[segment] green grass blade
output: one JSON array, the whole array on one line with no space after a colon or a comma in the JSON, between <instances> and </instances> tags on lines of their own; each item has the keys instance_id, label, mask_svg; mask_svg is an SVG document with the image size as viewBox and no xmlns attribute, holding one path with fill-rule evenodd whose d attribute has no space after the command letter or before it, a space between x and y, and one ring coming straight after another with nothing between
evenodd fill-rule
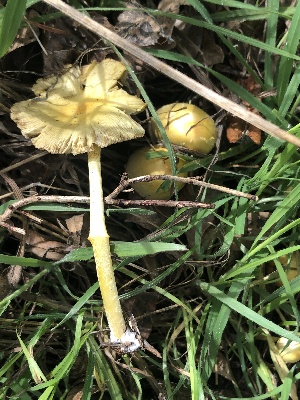
<instances>
[{"instance_id":1,"label":"green grass blade","mask_svg":"<svg viewBox=\"0 0 300 400\"><path fill-rule=\"evenodd\" d=\"M152 242L148 241L132 242L111 241L111 251L119 257L123 258L128 257L143 257L143 256L156 254L161 252L180 251L187 251L186 246L174 243ZM91 246L86 248L81 248L73 250L60 260L55 263L55 265L59 265L66 262L70 262L85 261L89 260L93 258L93 250Z\"/></svg>"},{"instance_id":2,"label":"green grass blade","mask_svg":"<svg viewBox=\"0 0 300 400\"><path fill-rule=\"evenodd\" d=\"M209 23L212 23L212 21L211 17L209 13L202 3L198 0L187 0L187 3L194 7L194 8L202 17L205 20Z\"/></svg>"},{"instance_id":3,"label":"green grass blade","mask_svg":"<svg viewBox=\"0 0 300 400\"><path fill-rule=\"evenodd\" d=\"M257 9L259 7L256 5L254 5L243 2L236 0L205 0L206 3L210 3L215 5L219 5L225 7L231 7L243 10L245 10L249 11Z\"/></svg>"},{"instance_id":4,"label":"green grass blade","mask_svg":"<svg viewBox=\"0 0 300 400\"><path fill-rule=\"evenodd\" d=\"M289 124L283 119L274 114L270 108L264 104L257 98L238 84L232 80L217 72L211 69L206 67L197 61L190 57L185 56L180 54L169 51L164 50L148 49L147 51L157 57L178 62L183 62L189 64L196 65L207 70L229 88L233 92L240 98L249 103L253 107L259 111L262 115L270 121L275 123L279 121L281 125L286 126ZM255 73L250 69L251 75ZM245 60L241 61L246 64Z\"/></svg>"},{"instance_id":5,"label":"green grass blade","mask_svg":"<svg viewBox=\"0 0 300 400\"><path fill-rule=\"evenodd\" d=\"M2 300L0 302L0 311L4 310L8 303L15 298L16 298L22 293L29 289L33 284L37 282L43 277L49 273L49 270L46 268L37 274L31 279L20 287L20 288L16 290L11 294L6 297Z\"/></svg>"},{"instance_id":6,"label":"green grass blade","mask_svg":"<svg viewBox=\"0 0 300 400\"><path fill-rule=\"evenodd\" d=\"M162 252L181 251L187 251L186 246L174 243L152 242L141 241L139 242L112 242L113 250L119 257L127 257L132 256L136 257L136 256L140 257L148 255L151 255Z\"/></svg>"},{"instance_id":7,"label":"green grass blade","mask_svg":"<svg viewBox=\"0 0 300 400\"><path fill-rule=\"evenodd\" d=\"M22 353L21 351L16 354L15 354L7 360L5 364L0 368L0 378L2 378L7 371L11 368L20 357L22 357ZM0 395L2 394L1 387L0 388Z\"/></svg>"},{"instance_id":8,"label":"green grass blade","mask_svg":"<svg viewBox=\"0 0 300 400\"><path fill-rule=\"evenodd\" d=\"M203 389L199 372L196 365L196 358L197 346L195 338L195 333L193 329L193 325L190 322L187 314L183 311L186 338L188 359L188 367L190 376L191 386L191 400L204 400L204 396Z\"/></svg>"},{"instance_id":9,"label":"green grass blade","mask_svg":"<svg viewBox=\"0 0 300 400\"><path fill-rule=\"evenodd\" d=\"M89 334L82 335L82 330L83 314L79 314L77 318L76 323L75 333L73 346L67 354L59 364L54 368L50 374L50 378L47 382L36 385L32 390L36 391L39 390L50 387L54 387L58 384L60 380L68 376L70 370L76 360L80 349L87 339Z\"/></svg>"},{"instance_id":10,"label":"green grass blade","mask_svg":"<svg viewBox=\"0 0 300 400\"><path fill-rule=\"evenodd\" d=\"M12 256L1 254L0 255L0 262L4 264L14 265L18 265L32 267L49 267L53 264L52 263L39 260L38 259L21 257L16 256Z\"/></svg>"},{"instance_id":11,"label":"green grass blade","mask_svg":"<svg viewBox=\"0 0 300 400\"><path fill-rule=\"evenodd\" d=\"M251 274L256 267L260 266L264 263L277 259L278 257L290 254L294 251L300 251L300 245L294 246L281 250L277 251L276 254L266 255L265 251L262 256L258 255L256 259L254 256L258 251L266 248L269 244L270 239L266 239L266 240L260 247L257 252L254 248L252 256L247 252L241 261L240 259L235 268L233 268L227 273L223 275L219 282L225 282L225 281L246 273ZM278 235L283 233L291 227L289 227L282 230L284 232L279 232ZM247 263L246 261L251 257L252 261Z\"/></svg>"},{"instance_id":12,"label":"green grass blade","mask_svg":"<svg viewBox=\"0 0 300 400\"><path fill-rule=\"evenodd\" d=\"M16 36L17 32L21 25L22 20L24 15L27 3L26 0L17 0L19 1L12 0L8 0L4 9L3 19L0 22L1 23L0 28L0 58L4 56L13 42Z\"/></svg>"},{"instance_id":13,"label":"green grass blade","mask_svg":"<svg viewBox=\"0 0 300 400\"><path fill-rule=\"evenodd\" d=\"M234 39L238 42L242 42L246 44L250 45L271 53L288 58L299 61L300 57L292 51L279 49L264 42L242 34L236 32L229 29L200 20L193 18L183 16L178 14L164 13L154 13L157 15L164 15L172 19L178 19L189 24L197 26L214 32L219 35L223 35L228 38Z\"/></svg>"},{"instance_id":14,"label":"green grass blade","mask_svg":"<svg viewBox=\"0 0 300 400\"><path fill-rule=\"evenodd\" d=\"M204 291L213 296L217 299L236 312L240 314L244 317L254 322L260 326L275 333L280 336L286 337L288 339L293 340L300 343L300 337L299 337L291 332L284 329L279 326L271 321L260 315L244 305L235 299L227 295L223 292L215 287L206 283L200 283L200 288Z\"/></svg>"},{"instance_id":15,"label":"green grass blade","mask_svg":"<svg viewBox=\"0 0 300 400\"><path fill-rule=\"evenodd\" d=\"M225 327L226 328L231 311L229 308L215 299L212 299L211 301L208 318L200 356L200 362L203 367L202 375L204 382L207 382L213 371L216 363L217 356L222 338ZM234 282L230 289L233 295L237 297L241 290L242 290L241 285Z\"/></svg>"},{"instance_id":16,"label":"green grass blade","mask_svg":"<svg viewBox=\"0 0 300 400\"><path fill-rule=\"evenodd\" d=\"M85 304L94 294L99 288L99 283L97 282L87 290L79 299L63 319L63 320L58 323L53 329L53 330L64 324L65 322L76 315L82 309Z\"/></svg>"},{"instance_id":17,"label":"green grass blade","mask_svg":"<svg viewBox=\"0 0 300 400\"><path fill-rule=\"evenodd\" d=\"M99 344L96 342L94 337L91 334L88 339L88 343L94 355L95 363L95 376L99 386L99 383L103 388L107 387L111 399L119 400L123 400L122 392L114 373L110 365L107 361L103 352L99 347Z\"/></svg>"},{"instance_id":18,"label":"green grass blade","mask_svg":"<svg viewBox=\"0 0 300 400\"><path fill-rule=\"evenodd\" d=\"M291 56L282 56L278 67L277 84L277 95L278 103L280 106L284 99L289 82L294 62ZM298 1L295 6L294 13L293 17L288 30L285 43L284 50L285 51L292 55L296 54L299 45L300 33L299 29L300 19L300 4Z\"/></svg>"},{"instance_id":19,"label":"green grass blade","mask_svg":"<svg viewBox=\"0 0 300 400\"><path fill-rule=\"evenodd\" d=\"M50 386L49 388L48 386L41 396L39 396L39 400L51 400L53 399L55 395L55 391L56 387L54 386Z\"/></svg>"},{"instance_id":20,"label":"green grass blade","mask_svg":"<svg viewBox=\"0 0 300 400\"><path fill-rule=\"evenodd\" d=\"M276 26L277 28L278 20L279 0L271 0L266 3L266 7L269 12L267 17L266 32L266 38L265 40L268 45L275 47L277 38L277 31ZM272 89L274 85L274 75L273 71L274 65L274 58L272 54L266 51L265 57L264 70L265 75L264 80L267 89Z\"/></svg>"},{"instance_id":21,"label":"green grass blade","mask_svg":"<svg viewBox=\"0 0 300 400\"><path fill-rule=\"evenodd\" d=\"M292 388L292 386L294 383L293 370L290 370L288 374L286 376L283 381L282 390L280 398L280 400L288 400L291 398L290 396Z\"/></svg>"},{"instance_id":22,"label":"green grass blade","mask_svg":"<svg viewBox=\"0 0 300 400\"><path fill-rule=\"evenodd\" d=\"M269 230L278 225L278 222L283 218L285 219L286 215L292 211L294 207L298 205L300 200L300 185L297 185L280 204L274 211L270 216L261 230L255 239L252 246L252 253L251 251L250 256L255 252L257 252L257 245L261 240L265 236ZM291 226L295 226L295 222L300 223L300 221L294 220ZM269 240L270 240L271 235L269 235Z\"/></svg>"},{"instance_id":23,"label":"green grass blade","mask_svg":"<svg viewBox=\"0 0 300 400\"><path fill-rule=\"evenodd\" d=\"M46 382L47 380L46 376L44 375L42 371L33 357L30 353L26 346L19 335L17 333L17 336L24 354L28 363L32 378L36 383L40 383L41 381Z\"/></svg>"},{"instance_id":24,"label":"green grass blade","mask_svg":"<svg viewBox=\"0 0 300 400\"><path fill-rule=\"evenodd\" d=\"M297 99L300 83L300 66L298 65L292 76L292 77L285 90L285 94L281 102L278 113L283 117L285 117L288 112L289 109L295 98L296 97Z\"/></svg>"}]
</instances>

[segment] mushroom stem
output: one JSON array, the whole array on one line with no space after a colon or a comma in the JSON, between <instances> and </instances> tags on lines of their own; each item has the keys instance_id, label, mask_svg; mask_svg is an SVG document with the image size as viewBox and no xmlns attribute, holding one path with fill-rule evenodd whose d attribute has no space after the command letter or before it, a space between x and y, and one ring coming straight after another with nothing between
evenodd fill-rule
<instances>
[{"instance_id":1,"label":"mushroom stem","mask_svg":"<svg viewBox=\"0 0 300 400\"><path fill-rule=\"evenodd\" d=\"M97 274L104 307L110 330L110 336L112 342L121 341L126 329L126 327L119 299L114 274L110 250L109 237L105 224L104 203L103 197L100 156L101 149L94 144L94 149L88 153L89 180L90 186L90 231L88 240L91 242L93 248Z\"/></svg>"}]
</instances>

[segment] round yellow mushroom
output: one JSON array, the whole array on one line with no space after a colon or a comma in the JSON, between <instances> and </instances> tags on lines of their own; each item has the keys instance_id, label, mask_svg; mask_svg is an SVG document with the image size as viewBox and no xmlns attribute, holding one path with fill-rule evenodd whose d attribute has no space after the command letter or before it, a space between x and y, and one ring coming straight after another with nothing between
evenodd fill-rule
<instances>
[{"instance_id":1,"label":"round yellow mushroom","mask_svg":"<svg viewBox=\"0 0 300 400\"><path fill-rule=\"evenodd\" d=\"M128 160L126 169L129 179L147 175L171 175L171 165L167 150L168 149L159 147L158 148L144 147L133 152ZM137 193L142 197L147 199L166 200L170 199L173 193L172 185L167 191L160 187L164 181L162 180L153 180L155 181L133 183L132 186ZM178 158L176 167L178 171L185 165L185 161L181 158ZM181 182L177 182L177 189L180 190L185 184ZM185 177L187 176L187 172L178 173L178 176Z\"/></svg>"},{"instance_id":2,"label":"round yellow mushroom","mask_svg":"<svg viewBox=\"0 0 300 400\"><path fill-rule=\"evenodd\" d=\"M208 114L198 107L194 105L186 103L172 103L164 106L157 110L158 117L161 121L164 128L169 139L172 144L185 147L191 150L206 154L210 152L215 145L217 137L217 131L216 126L212 118ZM161 139L161 135L156 123L152 119L152 129L155 136L159 139Z\"/></svg>"}]
</instances>

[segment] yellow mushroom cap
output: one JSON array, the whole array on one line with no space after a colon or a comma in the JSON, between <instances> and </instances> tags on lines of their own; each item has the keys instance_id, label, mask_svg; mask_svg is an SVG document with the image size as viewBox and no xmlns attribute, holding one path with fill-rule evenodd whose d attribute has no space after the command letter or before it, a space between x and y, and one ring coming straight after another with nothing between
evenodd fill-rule
<instances>
[{"instance_id":1,"label":"yellow mushroom cap","mask_svg":"<svg viewBox=\"0 0 300 400\"><path fill-rule=\"evenodd\" d=\"M183 146L189 149L205 154L209 153L215 145L217 137L217 130L214 121L208 114L198 107L194 105L186 103L172 103L164 106L157 110L158 117L160 119L168 137L171 143L179 146ZM152 124L152 128L156 137L161 138L159 130L153 119Z\"/></svg>"},{"instance_id":2,"label":"yellow mushroom cap","mask_svg":"<svg viewBox=\"0 0 300 400\"><path fill-rule=\"evenodd\" d=\"M166 148L159 147L155 148L147 147L143 147L132 153L127 162L126 171L129 178L133 178L146 175L172 175L172 170L170 160L168 156L168 152ZM173 193L172 186L169 190L164 190L160 187L164 181L162 180L155 180L148 182L140 182L132 184L132 186L137 193L142 197L147 199L166 200L170 199ZM178 157L177 162L177 169L180 170L185 165L186 161ZM177 182L177 190L183 189L184 183L180 182ZM182 172L177 175L185 178L187 176L187 172ZM150 158L151 151L153 153L157 152L157 157Z\"/></svg>"},{"instance_id":3,"label":"yellow mushroom cap","mask_svg":"<svg viewBox=\"0 0 300 400\"><path fill-rule=\"evenodd\" d=\"M70 68L62 75L38 80L32 89L38 98L16 103L11 110L11 117L17 124L23 135L31 140L35 147L45 150L51 153L67 153L78 154L91 151L95 145L102 148L120 142L144 136L144 129L128 115L142 111L146 106L142 100L135 96L129 94L117 86L119 81L126 73L126 68L118 61L106 59L99 63L94 62L84 67L75 66Z\"/></svg>"}]
</instances>

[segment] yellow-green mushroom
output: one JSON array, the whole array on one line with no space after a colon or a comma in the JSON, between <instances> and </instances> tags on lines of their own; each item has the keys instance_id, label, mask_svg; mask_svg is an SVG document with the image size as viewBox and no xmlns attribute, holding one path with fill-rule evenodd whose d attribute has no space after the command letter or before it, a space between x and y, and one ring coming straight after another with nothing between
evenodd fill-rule
<instances>
[{"instance_id":1,"label":"yellow-green mushroom","mask_svg":"<svg viewBox=\"0 0 300 400\"><path fill-rule=\"evenodd\" d=\"M32 88L37 98L17 103L11 108L11 117L17 124L24 136L30 139L35 147L56 154L70 153L74 155L88 152L88 160L90 191L90 228L89 239L93 248L98 278L105 311L110 331L110 340L119 344L122 350L133 351L140 346L134 333L127 329L122 312L117 290L111 258L109 239L105 223L100 157L101 149L115 143L129 140L144 136L144 129L129 116L143 110L146 105L142 100L119 88L118 82L126 77L126 68L119 62L112 59L106 59L99 63L94 62L84 67L75 66L71 67L62 75L39 80Z\"/></svg>"},{"instance_id":2,"label":"yellow-green mushroom","mask_svg":"<svg viewBox=\"0 0 300 400\"><path fill-rule=\"evenodd\" d=\"M187 103L171 103L163 106L157 110L157 114L165 130L169 140L172 144L185 147L190 150L199 152L204 154L208 154L212 150L215 145L217 137L217 129L213 120L205 111L194 105ZM155 136L159 139L161 139L161 134L154 120L152 120L152 129Z\"/></svg>"},{"instance_id":3,"label":"yellow-green mushroom","mask_svg":"<svg viewBox=\"0 0 300 400\"><path fill-rule=\"evenodd\" d=\"M129 179L145 175L171 175L172 173L171 162L170 162L167 149L162 147L142 147L131 154L127 162L126 170ZM162 180L154 180L150 182L139 182L131 184L135 191L142 197L146 199L167 200L171 198L173 194L173 189L172 187L166 190L159 190L163 182ZM180 170L186 163L182 158L177 158L177 169ZM147 158L148 154L157 152L158 157L152 158ZM184 183L178 181L177 186L178 191L184 187ZM186 172L182 172L177 175L183 177L187 177L188 173Z\"/></svg>"}]
</instances>

